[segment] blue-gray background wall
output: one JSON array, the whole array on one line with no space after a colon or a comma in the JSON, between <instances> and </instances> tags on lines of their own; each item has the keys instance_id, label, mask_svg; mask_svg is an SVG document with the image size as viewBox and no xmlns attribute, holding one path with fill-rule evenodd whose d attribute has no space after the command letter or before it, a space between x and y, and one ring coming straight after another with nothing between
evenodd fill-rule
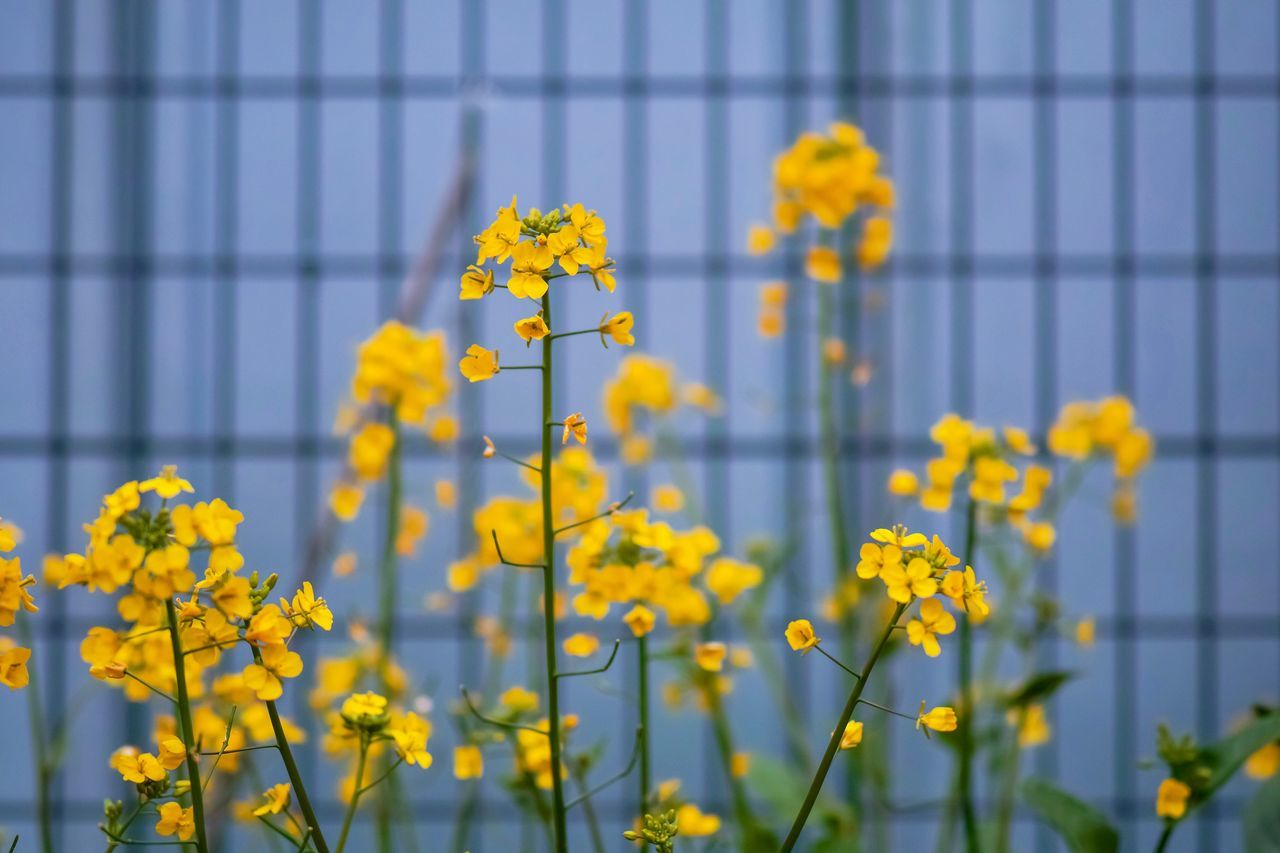
<instances>
[{"instance_id":1,"label":"blue-gray background wall","mask_svg":"<svg viewBox=\"0 0 1280 853\"><path fill-rule=\"evenodd\" d=\"M617 294L575 296L568 315L588 325L605 310L634 309L640 348L675 360L683 377L709 382L727 398L727 416L690 427L690 455L711 519L735 550L752 534L808 533L774 609L778 619L808 611L826 579L826 542L809 415L812 398L812 290L793 306L791 342L760 342L754 328L758 284L796 271L796 257L746 258L744 228L767 212L770 158L798 132L844 115L864 126L899 188L895 260L864 286L884 307L844 322L875 368L869 387L842 393L857 498L847 523L863 529L894 518L881 495L885 471L924 459L926 426L945 410L1043 430L1064 400L1128 392L1160 447L1142 486L1142 522L1116 534L1105 512L1106 477L1097 476L1063 524L1059 553L1040 578L1072 614L1096 614L1101 638L1087 653L1064 641L1048 658L1086 672L1052 707L1055 740L1028 762L1116 815L1139 850L1153 839L1155 772L1138 770L1160 719L1209 737L1280 686L1280 464L1280 435L1277 3L1200 0L1045 2L514 2L0 2L0 30L0 512L25 528L24 561L81 545L80 525L112 486L171 462L246 513L242 544L251 566L296 579L300 550L343 448L327 436L359 342L388 312L457 169L463 111L477 115L477 184L422 322L447 328L455 353L473 340L508 345L515 303L459 306L452 296L469 235L510 195L543 207L580 199L604 215L621 271ZM480 658L457 613L428 615L421 602L457 551L465 521L437 512L428 548L406 567L401 626L420 686L446 702ZM150 727L106 690L92 693L57 792L64 850L91 849L102 795L119 789L104 765L110 749ZM534 394L517 375L461 391L463 458L414 450L410 488L423 503L436 477L466 477L476 498L516 487L509 471L474 465L475 435L486 432L519 447ZM89 681L76 649L86 627L107 618L109 602L77 592L41 595L36 680L55 714ZM723 804L706 728L696 716L663 717L669 736L656 768L712 809ZM437 711L436 765L415 789L423 839L445 839L453 815L449 725ZM946 778L944 753L877 720L895 744L900 798L915 802L940 794ZM9 737L0 753L0 823L32 837L28 745ZM626 760L630 725L612 697L579 685L571 697L590 730L610 739L607 764ZM601 424L598 387L615 362L584 345L583 358L562 376L561 400ZM1173 846L1238 848L1237 814L1252 785L1234 783L1220 808ZM902 663L895 674L906 706L947 690L947 658ZM805 659L791 673L821 734L842 688ZM782 752L781 728L761 703L740 701L734 712L745 745L759 753ZM372 611L371 571L323 583L341 610ZM895 823L895 847L912 850L932 835L933 813L907 812ZM504 849L515 829L491 786L484 849ZM24 696L0 694L0 730L25 729ZM370 565L377 512L348 532ZM329 799L333 772L314 749L306 761ZM951 522L911 511L905 521L947 532ZM1020 847L1051 841L1022 822ZM739 697L763 689L744 677Z\"/></svg>"}]
</instances>

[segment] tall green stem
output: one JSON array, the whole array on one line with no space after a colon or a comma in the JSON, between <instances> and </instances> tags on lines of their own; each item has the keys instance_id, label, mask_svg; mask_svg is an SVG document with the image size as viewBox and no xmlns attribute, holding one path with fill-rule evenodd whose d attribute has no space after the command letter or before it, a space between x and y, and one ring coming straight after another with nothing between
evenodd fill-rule
<instances>
[{"instance_id":1,"label":"tall green stem","mask_svg":"<svg viewBox=\"0 0 1280 853\"><path fill-rule=\"evenodd\" d=\"M382 691L389 696L391 692L389 673L392 660L392 645L394 641L394 623L397 588L397 540L399 536L403 487L402 482L402 436L396 411L393 405L389 410L388 424L393 434L393 442L388 461L388 496L385 529L379 576L380 589L379 608L380 674ZM380 850L384 853L392 853L391 827L397 790L393 785L389 785L377 794L377 831ZM384 766L391 759L385 754L381 762Z\"/></svg>"},{"instance_id":2,"label":"tall green stem","mask_svg":"<svg viewBox=\"0 0 1280 853\"><path fill-rule=\"evenodd\" d=\"M851 718L871 674L907 605L899 603L881 637L867 659L851 692L799 811L781 849L782 853L793 850L820 792L843 735L844 730Z\"/></svg>"},{"instance_id":3,"label":"tall green stem","mask_svg":"<svg viewBox=\"0 0 1280 853\"><path fill-rule=\"evenodd\" d=\"M209 848L205 823L202 784L196 757L197 747L194 734L181 640L179 634L179 622L173 599L169 597L166 601L166 606L177 693L177 711L185 745L187 749L186 763L195 828L197 850L201 853L208 853Z\"/></svg>"},{"instance_id":4,"label":"tall green stem","mask_svg":"<svg viewBox=\"0 0 1280 853\"><path fill-rule=\"evenodd\" d=\"M1176 823L1168 823L1163 830L1154 849L1154 853L1163 853L1170 839Z\"/></svg>"},{"instance_id":5,"label":"tall green stem","mask_svg":"<svg viewBox=\"0 0 1280 853\"><path fill-rule=\"evenodd\" d=\"M639 808L636 815L642 819L647 812L648 804L647 798L651 788L650 744L650 707L647 638L640 636L637 640L638 648L638 685L640 754L639 759Z\"/></svg>"},{"instance_id":6,"label":"tall green stem","mask_svg":"<svg viewBox=\"0 0 1280 853\"><path fill-rule=\"evenodd\" d=\"M977 853L979 849L978 827L972 789L973 737L972 727L974 712L972 685L972 627L969 614L961 613L959 628L959 675L962 712L959 721L959 753L958 788L968 853ZM964 566L971 566L976 555L977 528L976 523L976 502L970 497L966 512L966 549Z\"/></svg>"},{"instance_id":7,"label":"tall green stem","mask_svg":"<svg viewBox=\"0 0 1280 853\"><path fill-rule=\"evenodd\" d=\"M46 853L53 853L52 814L49 791L54 769L49 760L47 734L38 681L31 677L26 688L36 784L37 813L42 849ZM16 619L20 643L28 647L34 647L31 629L25 618ZM36 666L30 666L29 671L36 670Z\"/></svg>"},{"instance_id":8,"label":"tall green stem","mask_svg":"<svg viewBox=\"0 0 1280 853\"><path fill-rule=\"evenodd\" d=\"M549 740L552 770L553 811L556 851L567 853L566 817L561 764L561 739L557 669L555 621L555 532L552 508L552 422L553 340L549 336L542 341L541 472L541 496L544 555L543 578L543 610L549 722ZM543 318L548 327L553 327L550 290L542 296Z\"/></svg>"},{"instance_id":9,"label":"tall green stem","mask_svg":"<svg viewBox=\"0 0 1280 853\"><path fill-rule=\"evenodd\" d=\"M329 853L329 849L294 757L275 702L267 701L266 706L279 753L284 764L300 809L311 831L310 838L318 853ZM251 646L255 663L261 664L261 653L257 646Z\"/></svg>"},{"instance_id":10,"label":"tall green stem","mask_svg":"<svg viewBox=\"0 0 1280 853\"><path fill-rule=\"evenodd\" d=\"M357 810L363 784L363 780L368 748L367 736L362 733L354 785L351 798L345 814L337 846L337 853L343 853L350 831L354 816Z\"/></svg>"}]
</instances>

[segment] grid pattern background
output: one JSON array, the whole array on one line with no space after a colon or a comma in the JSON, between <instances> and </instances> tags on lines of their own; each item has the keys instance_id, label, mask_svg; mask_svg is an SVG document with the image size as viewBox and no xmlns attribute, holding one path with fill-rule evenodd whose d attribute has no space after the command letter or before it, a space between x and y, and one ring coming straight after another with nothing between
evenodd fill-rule
<instances>
[{"instance_id":1,"label":"grid pattern background","mask_svg":"<svg viewBox=\"0 0 1280 853\"><path fill-rule=\"evenodd\" d=\"M80 525L112 485L172 461L245 512L244 549L251 562L291 580L342 447L327 428L348 381L354 345L389 314L466 153L476 166L460 228L453 229L421 322L449 329L452 347L505 337L515 313L460 311L452 295L471 235L511 193L542 207L580 198L607 218L623 284L607 306L637 313L640 345L722 392L730 416L690 427L687 447L711 524L735 547L754 534L803 539L773 617L808 611L825 583L826 541L810 416L814 383L812 293L793 301L784 343L760 342L753 331L757 284L797 275L800 255L746 258L745 225L766 213L769 159L799 131L844 115L863 125L899 186L898 244L888 269L842 297L842 328L875 368L870 385L841 393L852 530L889 521L881 486L890 467L924 460L928 424L946 409L1044 432L1062 401L1126 392L1157 437L1159 459L1144 481L1142 523L1117 533L1098 505L1073 507L1041 581L1073 613L1099 616L1099 644L1088 654L1062 642L1045 659L1087 672L1053 704L1054 741L1028 767L1089 795L1143 848L1157 831L1150 805L1157 777L1137 763L1153 753L1157 719L1212 737L1251 702L1280 693L1280 293L1280 175L1280 14L1275 3L1183 0L910 3L636 0L589 4L484 0L254 3L11 1L0 7L0 361L6 367L0 418L0 512L26 528L25 558L80 546ZM491 593L479 592L452 614L428 614L420 604L468 533L467 508L515 481L463 454L442 455L423 443L410 446L410 482L424 494L435 477L457 478L463 495L457 519L437 516L427 554L407 568L399 634L439 699L480 666L481 648L466 626ZM146 714L110 693L89 698L55 799L63 850L93 847L109 750L150 730ZM84 680L77 642L110 606L79 594L47 595L38 620L36 681L54 713L72 704ZM697 718L660 714L670 741L656 759L659 778L684 772L686 790L713 809L721 803L708 733ZM486 432L517 450L534 390L513 382L459 393L464 436ZM939 796L946 756L913 738L894 739L903 802ZM1240 781L1178 841L1188 849L1238 849L1237 814L1250 788ZM427 850L447 836L455 806L445 772L434 772L413 796ZM613 370L612 356L561 368L560 399L598 418L598 383ZM0 777L0 824L31 834L31 788L21 771ZM908 704L946 688L946 666L899 660L894 676ZM820 732L838 690L793 660L788 675ZM744 705L733 712L746 749L781 754L777 723ZM909 807L894 817L894 847L915 850L932 838L937 812ZM508 849L518 828L490 789L477 849ZM617 718L616 699L581 687L569 697L589 721ZM312 743L304 761L332 818L334 773ZM374 601L368 572L326 592L368 613ZM1053 849L1053 839L1020 816L1016 849ZM20 693L0 697L0 726L25 727ZM350 545L372 554L376 517L349 531ZM630 719L611 738L605 762L626 760ZM26 745L6 744L2 765L17 772L29 765ZM590 325L604 301L583 300L566 314ZM616 447L601 437L595 452L612 465ZM648 488L648 479L619 475L618 487ZM913 528L940 523L908 512Z\"/></svg>"}]
</instances>

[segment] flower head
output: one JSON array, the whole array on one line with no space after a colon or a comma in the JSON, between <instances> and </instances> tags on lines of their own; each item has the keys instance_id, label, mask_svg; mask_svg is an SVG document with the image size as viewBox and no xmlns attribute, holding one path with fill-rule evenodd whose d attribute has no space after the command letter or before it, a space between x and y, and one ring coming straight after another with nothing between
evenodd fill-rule
<instances>
[{"instance_id":1,"label":"flower head","mask_svg":"<svg viewBox=\"0 0 1280 853\"><path fill-rule=\"evenodd\" d=\"M252 811L255 816L264 816L270 814L278 814L288 808L291 797L291 786L287 783L280 783L274 785L263 793L264 803Z\"/></svg>"},{"instance_id":2,"label":"flower head","mask_svg":"<svg viewBox=\"0 0 1280 853\"><path fill-rule=\"evenodd\" d=\"M957 717L954 709L948 706L941 706L930 709L926 714L925 708L926 704L922 699L916 723L916 729L924 728L927 736L929 730L941 732L949 732L957 729Z\"/></svg>"},{"instance_id":3,"label":"flower head","mask_svg":"<svg viewBox=\"0 0 1280 853\"><path fill-rule=\"evenodd\" d=\"M810 621L806 619L800 619L789 622L785 631L787 641L793 651L798 651L804 654L820 643L820 639L816 634Z\"/></svg>"},{"instance_id":4,"label":"flower head","mask_svg":"<svg viewBox=\"0 0 1280 853\"><path fill-rule=\"evenodd\" d=\"M473 383L487 380L499 373L498 351L492 351L473 343L468 348L464 357L459 363L460 370L463 376Z\"/></svg>"},{"instance_id":5,"label":"flower head","mask_svg":"<svg viewBox=\"0 0 1280 853\"><path fill-rule=\"evenodd\" d=\"M543 340L551 331L545 322L541 311L534 315L518 320L514 325L515 333L529 345L535 340Z\"/></svg>"},{"instance_id":6,"label":"flower head","mask_svg":"<svg viewBox=\"0 0 1280 853\"><path fill-rule=\"evenodd\" d=\"M840 745L840 749L847 750L855 748L862 742L863 736L863 722L850 720L847 724L841 736Z\"/></svg>"},{"instance_id":7,"label":"flower head","mask_svg":"<svg viewBox=\"0 0 1280 853\"><path fill-rule=\"evenodd\" d=\"M1165 778L1160 784L1158 789L1155 808L1157 816L1174 821L1181 819L1186 813L1191 791L1190 787L1181 781L1173 778Z\"/></svg>"},{"instance_id":8,"label":"flower head","mask_svg":"<svg viewBox=\"0 0 1280 853\"><path fill-rule=\"evenodd\" d=\"M632 313L628 311L622 311L611 316L606 315L599 328L602 338L602 343L605 335L610 336L615 343L624 346L634 346L635 340L632 330L634 323L634 318Z\"/></svg>"}]
</instances>

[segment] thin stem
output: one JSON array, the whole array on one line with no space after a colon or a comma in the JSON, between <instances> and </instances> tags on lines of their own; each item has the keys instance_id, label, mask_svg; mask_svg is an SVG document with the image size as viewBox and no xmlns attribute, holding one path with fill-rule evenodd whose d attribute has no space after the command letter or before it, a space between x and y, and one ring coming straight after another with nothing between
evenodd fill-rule
<instances>
[{"instance_id":1,"label":"thin stem","mask_svg":"<svg viewBox=\"0 0 1280 853\"><path fill-rule=\"evenodd\" d=\"M863 698L859 700L858 704L872 707L883 712L903 718L914 722L918 717L901 712L867 699Z\"/></svg>"},{"instance_id":2,"label":"thin stem","mask_svg":"<svg viewBox=\"0 0 1280 853\"><path fill-rule=\"evenodd\" d=\"M794 849L810 813L818 797L847 725L866 685L870 675L892 635L893 629L908 605L899 604L881 637L866 661L858 679L851 692L806 795L805 799L781 848L782 853L786 853Z\"/></svg>"},{"instance_id":3,"label":"thin stem","mask_svg":"<svg viewBox=\"0 0 1280 853\"><path fill-rule=\"evenodd\" d=\"M195 739L179 629L179 622L172 598L166 600L166 607L177 694L176 705L184 743L187 749L186 762L195 829L197 849L202 853L208 853L209 849L204 817L203 794L195 752L198 747Z\"/></svg>"},{"instance_id":4,"label":"thin stem","mask_svg":"<svg viewBox=\"0 0 1280 853\"><path fill-rule=\"evenodd\" d=\"M997 813L996 850L1000 853L1007 853L1010 848L1010 836L1014 807L1014 802L1021 761L1017 727L1009 731L1007 748L1003 763Z\"/></svg>"},{"instance_id":5,"label":"thin stem","mask_svg":"<svg viewBox=\"0 0 1280 853\"><path fill-rule=\"evenodd\" d=\"M26 689L36 783L37 819L40 830L41 846L44 853L53 853L53 837L52 812L49 794L50 781L55 768L51 765L38 679L31 678L30 674L38 674L38 668L32 665L29 669L29 683ZM28 647L34 646L30 626L25 617L17 620L17 631L22 644ZM12 845L17 845L17 835Z\"/></svg>"},{"instance_id":6,"label":"thin stem","mask_svg":"<svg viewBox=\"0 0 1280 853\"><path fill-rule=\"evenodd\" d=\"M600 334L601 331L599 327L591 329L587 329L570 332L553 334L549 336L552 339L557 339L586 334Z\"/></svg>"},{"instance_id":7,"label":"thin stem","mask_svg":"<svg viewBox=\"0 0 1280 853\"><path fill-rule=\"evenodd\" d=\"M541 365L523 365L509 366L503 365L500 371L523 370L542 370L545 368Z\"/></svg>"},{"instance_id":8,"label":"thin stem","mask_svg":"<svg viewBox=\"0 0 1280 853\"><path fill-rule=\"evenodd\" d=\"M495 530L491 530L491 534L499 560L503 564L511 567L535 569L546 569L545 564L534 564L518 563L507 560L504 555Z\"/></svg>"},{"instance_id":9,"label":"thin stem","mask_svg":"<svg viewBox=\"0 0 1280 853\"><path fill-rule=\"evenodd\" d=\"M555 529L554 534L558 535L572 529L589 524L597 520L611 516L627 505L634 498L634 492L629 492L626 498L612 505L605 511L594 516L571 523Z\"/></svg>"},{"instance_id":10,"label":"thin stem","mask_svg":"<svg viewBox=\"0 0 1280 853\"><path fill-rule=\"evenodd\" d=\"M588 801L591 797L624 778L634 769L641 753L639 732L638 730L632 754L626 766L613 776L581 794L566 805L566 810L580 804Z\"/></svg>"},{"instance_id":11,"label":"thin stem","mask_svg":"<svg viewBox=\"0 0 1280 853\"><path fill-rule=\"evenodd\" d=\"M398 570L397 540L399 536L403 488L402 477L402 435L396 409L393 405L388 412L388 425L392 431L394 440L388 461L387 506L385 531L379 575L380 593L379 615L380 675L383 694L391 696L389 677L392 657ZM377 828L380 850L387 853L391 852L391 838L392 804L391 799L384 791L377 799Z\"/></svg>"},{"instance_id":12,"label":"thin stem","mask_svg":"<svg viewBox=\"0 0 1280 853\"><path fill-rule=\"evenodd\" d=\"M595 808L589 796L587 796L582 802L594 853L605 853L605 847L604 842ZM580 795L588 794L587 779L584 771L580 766L570 761L570 772L577 786Z\"/></svg>"},{"instance_id":13,"label":"thin stem","mask_svg":"<svg viewBox=\"0 0 1280 853\"><path fill-rule=\"evenodd\" d=\"M499 720L485 715L475 706L469 693L465 687L461 687L460 691L468 708L473 715L482 721L496 727L513 730L523 730L532 732L542 735L546 735L548 731L533 726Z\"/></svg>"},{"instance_id":14,"label":"thin stem","mask_svg":"<svg viewBox=\"0 0 1280 853\"><path fill-rule=\"evenodd\" d=\"M329 853L329 850L299 771L281 721L276 705L274 701L265 701L277 746L301 810L309 828L314 830L313 843L319 853ZM255 661L261 665L261 655L257 646L251 646Z\"/></svg>"},{"instance_id":15,"label":"thin stem","mask_svg":"<svg viewBox=\"0 0 1280 853\"><path fill-rule=\"evenodd\" d=\"M202 784L202 790L207 788L208 784L212 781L213 776L216 771L217 766L228 747L233 725L237 710L237 706L233 706L227 724L224 735L224 739L220 748L217 752L210 768L208 776Z\"/></svg>"},{"instance_id":16,"label":"thin stem","mask_svg":"<svg viewBox=\"0 0 1280 853\"><path fill-rule=\"evenodd\" d=\"M541 457L541 501L544 555L543 596L544 637L548 698L549 728L555 842L557 853L568 853L563 782L561 775L561 742L559 700L559 680L557 676L555 610L555 535L552 498L552 451L551 428L545 425L552 420L553 340L545 337L542 342L543 359L542 366ZM543 318L549 327L552 323L551 297L549 289L542 297Z\"/></svg>"},{"instance_id":17,"label":"thin stem","mask_svg":"<svg viewBox=\"0 0 1280 853\"><path fill-rule=\"evenodd\" d=\"M524 467L540 474L541 470L536 466L518 458L500 451L495 450L494 455L498 456L517 465Z\"/></svg>"},{"instance_id":18,"label":"thin stem","mask_svg":"<svg viewBox=\"0 0 1280 853\"><path fill-rule=\"evenodd\" d=\"M959 750L958 784L960 804L968 853L979 853L979 843L977 819L972 789L973 733L972 646L972 625L968 612L960 613L959 638L959 676L962 713L960 717L958 730ZM976 502L970 497L966 511L966 552L963 566L971 566L977 552Z\"/></svg>"},{"instance_id":19,"label":"thin stem","mask_svg":"<svg viewBox=\"0 0 1280 853\"><path fill-rule=\"evenodd\" d=\"M711 720L719 757L729 788L736 821L742 834L742 850L747 851L773 847L777 838L770 838L767 844L761 841L762 830L755 820L741 779L734 776L732 766L734 750L732 734L714 675L710 673L701 673L701 681Z\"/></svg>"},{"instance_id":20,"label":"thin stem","mask_svg":"<svg viewBox=\"0 0 1280 853\"><path fill-rule=\"evenodd\" d=\"M819 643L819 645L813 647L829 660L847 673L855 678L860 678L859 674L855 672L836 658L824 650Z\"/></svg>"},{"instance_id":21,"label":"thin stem","mask_svg":"<svg viewBox=\"0 0 1280 853\"><path fill-rule=\"evenodd\" d=\"M298 839L289 832L273 823L264 815L256 815L257 819L265 826L278 835L284 838L289 842L291 846L298 847Z\"/></svg>"},{"instance_id":22,"label":"thin stem","mask_svg":"<svg viewBox=\"0 0 1280 853\"><path fill-rule=\"evenodd\" d=\"M640 770L638 798L639 806L637 814L642 820L647 811L647 799L651 786L651 756L649 735L650 731L650 706L648 670L649 658L646 636L637 637L638 659L638 707L639 725L637 731Z\"/></svg>"},{"instance_id":23,"label":"thin stem","mask_svg":"<svg viewBox=\"0 0 1280 853\"><path fill-rule=\"evenodd\" d=\"M340 853L344 850L359 802L368 749L368 742L366 737L362 735L360 741L360 746L353 790L352 795L345 814L336 850Z\"/></svg>"},{"instance_id":24,"label":"thin stem","mask_svg":"<svg viewBox=\"0 0 1280 853\"><path fill-rule=\"evenodd\" d=\"M620 640L615 640L610 656L604 665L592 669L559 673L555 676L561 679L573 677L578 677L602 673L606 671L610 668L616 657L620 644Z\"/></svg>"},{"instance_id":25,"label":"thin stem","mask_svg":"<svg viewBox=\"0 0 1280 853\"><path fill-rule=\"evenodd\" d=\"M360 788L359 791L362 794L375 787L381 782L389 777L405 760L402 755L384 772L373 781Z\"/></svg>"},{"instance_id":26,"label":"thin stem","mask_svg":"<svg viewBox=\"0 0 1280 853\"><path fill-rule=\"evenodd\" d=\"M136 681L146 687L157 695L165 699L174 704L178 704L179 700L131 672L126 670L124 675Z\"/></svg>"},{"instance_id":27,"label":"thin stem","mask_svg":"<svg viewBox=\"0 0 1280 853\"><path fill-rule=\"evenodd\" d=\"M1177 824L1178 823L1167 823L1160 836L1154 849L1153 853L1163 853Z\"/></svg>"}]
</instances>

